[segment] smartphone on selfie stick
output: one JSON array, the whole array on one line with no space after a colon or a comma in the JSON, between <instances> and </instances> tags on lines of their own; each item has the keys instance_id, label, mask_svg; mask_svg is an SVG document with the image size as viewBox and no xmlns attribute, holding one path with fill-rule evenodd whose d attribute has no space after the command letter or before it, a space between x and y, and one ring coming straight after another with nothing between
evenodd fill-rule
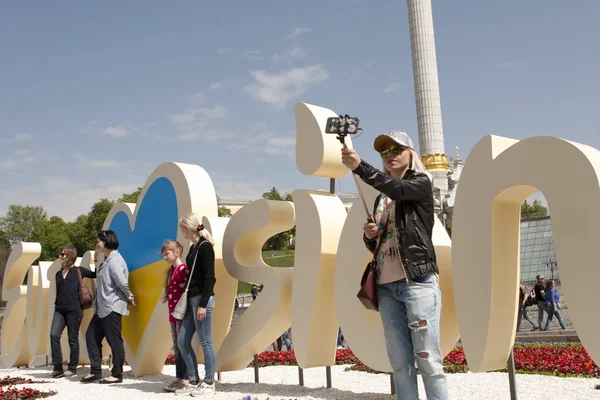
<instances>
[{"instance_id":1,"label":"smartphone on selfie stick","mask_svg":"<svg viewBox=\"0 0 600 400\"><path fill-rule=\"evenodd\" d=\"M355 134L360 131L359 124L360 120L356 117L350 117L347 113L346 115L337 117L331 117L327 119L325 130L325 134L337 134L336 138L345 146L345 137L350 134ZM356 176L353 172L352 174L367 216L369 216L369 211L364 198L361 188ZM368 223L374 223L373 218L367 217Z\"/></svg>"}]
</instances>

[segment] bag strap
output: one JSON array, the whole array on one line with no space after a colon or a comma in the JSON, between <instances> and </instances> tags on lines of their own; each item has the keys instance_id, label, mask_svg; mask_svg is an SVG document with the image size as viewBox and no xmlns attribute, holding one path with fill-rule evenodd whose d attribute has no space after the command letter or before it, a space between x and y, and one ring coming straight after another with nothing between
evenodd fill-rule
<instances>
[{"instance_id":1,"label":"bag strap","mask_svg":"<svg viewBox=\"0 0 600 400\"><path fill-rule=\"evenodd\" d=\"M198 253L200 246L207 240L204 240L198 244L195 250L195 254L193 263L192 268L190 272L189 278L186 287L185 292L187 293L193 274L193 273L198 255Z\"/></svg>"},{"instance_id":2,"label":"bag strap","mask_svg":"<svg viewBox=\"0 0 600 400\"><path fill-rule=\"evenodd\" d=\"M77 271L79 283L81 285L83 285L83 281L80 269L79 267L74 267L77 268Z\"/></svg>"}]
</instances>

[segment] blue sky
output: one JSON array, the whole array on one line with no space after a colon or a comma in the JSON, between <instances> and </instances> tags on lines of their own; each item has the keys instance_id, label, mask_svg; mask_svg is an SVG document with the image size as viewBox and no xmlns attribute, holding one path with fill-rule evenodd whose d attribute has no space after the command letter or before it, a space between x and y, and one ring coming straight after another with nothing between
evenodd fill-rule
<instances>
[{"instance_id":1,"label":"blue sky","mask_svg":"<svg viewBox=\"0 0 600 400\"><path fill-rule=\"evenodd\" d=\"M329 189L328 180L304 176L295 169L293 104L302 101L358 116L365 131L354 145L366 161L378 161L371 145L376 134L392 130L405 130L416 140L416 125L406 1L171 1L86 2L70 1L38 2L3 2L0 10L0 215L11 203L43 205L50 214L72 220L102 197L115 198L142 185L155 167L166 160L199 164L210 173L220 197L252 201L274 185L284 193L296 189ZM479 138L490 133L520 139L540 135L558 136L600 148L600 54L598 50L600 1L578 0L569 4L558 0L433 1L446 151L453 156L457 145L464 160ZM352 178L346 177L339 184L340 191L354 192Z\"/></svg>"}]
</instances>

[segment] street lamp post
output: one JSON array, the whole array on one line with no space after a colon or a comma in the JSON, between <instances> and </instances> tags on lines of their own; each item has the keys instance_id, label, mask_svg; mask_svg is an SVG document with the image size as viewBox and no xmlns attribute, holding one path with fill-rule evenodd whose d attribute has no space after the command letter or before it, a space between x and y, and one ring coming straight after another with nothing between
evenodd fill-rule
<instances>
[{"instance_id":1,"label":"street lamp post","mask_svg":"<svg viewBox=\"0 0 600 400\"><path fill-rule=\"evenodd\" d=\"M550 269L551 273L551 279L554 280L554 271L557 267L557 264L556 259L549 258L545 263L547 268Z\"/></svg>"}]
</instances>

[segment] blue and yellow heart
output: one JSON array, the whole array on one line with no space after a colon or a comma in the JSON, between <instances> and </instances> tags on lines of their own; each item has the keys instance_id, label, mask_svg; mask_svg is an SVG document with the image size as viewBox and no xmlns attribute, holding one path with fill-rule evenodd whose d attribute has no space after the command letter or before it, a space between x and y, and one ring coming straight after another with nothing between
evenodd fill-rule
<instances>
[{"instance_id":1,"label":"blue and yellow heart","mask_svg":"<svg viewBox=\"0 0 600 400\"><path fill-rule=\"evenodd\" d=\"M123 322L123 336L134 355L135 355L144 332L158 301L163 287L168 266L160 253L161 246L166 239L176 239L178 227L178 209L176 192L169 179L162 177L152 182L141 201L136 207L137 214L135 218L133 232L131 228L130 218L126 213L121 211L115 214L109 224L109 229L115 231L119 239L119 251L128 265L130 289L134 295L138 306L137 309L130 307L130 314Z\"/></svg>"}]
</instances>

